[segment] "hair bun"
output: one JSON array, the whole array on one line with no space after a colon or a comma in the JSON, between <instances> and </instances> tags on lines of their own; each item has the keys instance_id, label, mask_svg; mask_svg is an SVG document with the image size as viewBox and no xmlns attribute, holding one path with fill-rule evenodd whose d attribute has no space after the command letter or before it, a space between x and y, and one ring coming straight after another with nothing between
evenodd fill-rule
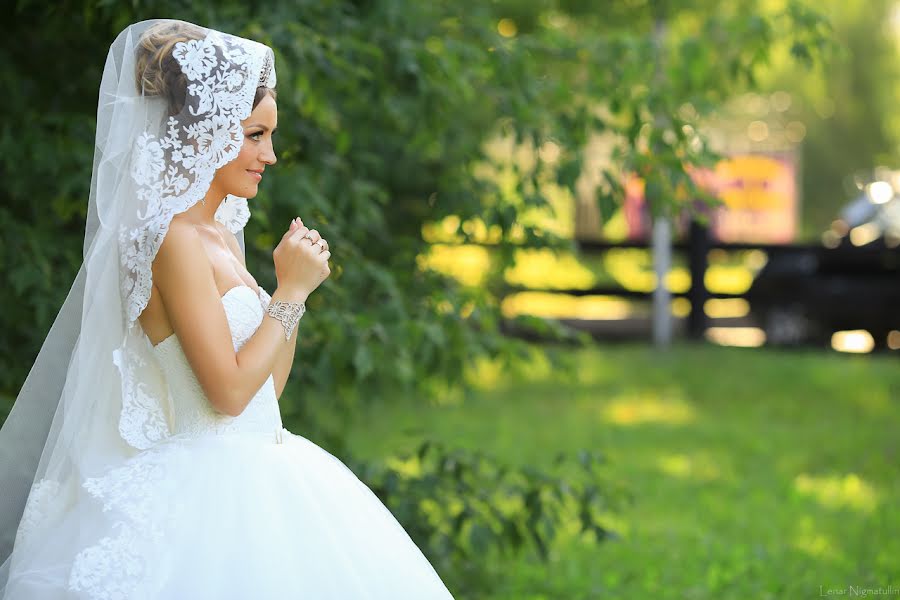
<instances>
[{"instance_id":1,"label":"hair bun","mask_svg":"<svg viewBox=\"0 0 900 600\"><path fill-rule=\"evenodd\" d=\"M182 112L187 92L187 79L183 73L179 64L172 54L176 43L204 39L205 30L193 24L176 21L165 21L153 25L144 32L139 40L136 51L136 79L137 91L145 96L160 96L167 100L170 116Z\"/></svg>"}]
</instances>

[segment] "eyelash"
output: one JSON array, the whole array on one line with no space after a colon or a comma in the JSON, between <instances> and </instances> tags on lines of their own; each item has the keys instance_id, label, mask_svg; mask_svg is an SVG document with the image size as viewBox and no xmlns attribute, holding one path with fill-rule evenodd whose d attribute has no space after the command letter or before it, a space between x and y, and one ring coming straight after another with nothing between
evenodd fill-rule
<instances>
[{"instance_id":1,"label":"eyelash","mask_svg":"<svg viewBox=\"0 0 900 600\"><path fill-rule=\"evenodd\" d=\"M258 131L260 132L256 132L246 135L250 138L257 142L261 140L254 137L255 136L261 136L265 133L262 131ZM273 131L272 133L273 137L277 131Z\"/></svg>"}]
</instances>

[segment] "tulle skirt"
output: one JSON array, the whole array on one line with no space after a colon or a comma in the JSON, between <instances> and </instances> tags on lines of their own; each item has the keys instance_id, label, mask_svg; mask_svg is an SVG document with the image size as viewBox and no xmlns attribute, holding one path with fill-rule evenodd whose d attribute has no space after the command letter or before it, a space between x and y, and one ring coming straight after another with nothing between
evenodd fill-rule
<instances>
[{"instance_id":1,"label":"tulle skirt","mask_svg":"<svg viewBox=\"0 0 900 600\"><path fill-rule=\"evenodd\" d=\"M424 600L453 598L429 562L380 500L341 461L308 440L284 430L281 440L271 433L242 433L171 439L137 455L122 466L83 483L81 497L54 524L49 534L22 540L13 556L4 600L80 598L113 599L310 599L411 599Z\"/></svg>"}]
</instances>

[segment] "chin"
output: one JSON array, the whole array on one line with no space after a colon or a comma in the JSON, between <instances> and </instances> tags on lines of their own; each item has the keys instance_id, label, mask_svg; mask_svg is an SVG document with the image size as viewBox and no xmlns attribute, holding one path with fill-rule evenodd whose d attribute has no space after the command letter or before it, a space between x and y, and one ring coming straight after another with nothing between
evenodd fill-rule
<instances>
[{"instance_id":1,"label":"chin","mask_svg":"<svg viewBox=\"0 0 900 600\"><path fill-rule=\"evenodd\" d=\"M235 192L231 195L244 198L248 200L254 198L258 193L258 187L254 187Z\"/></svg>"}]
</instances>

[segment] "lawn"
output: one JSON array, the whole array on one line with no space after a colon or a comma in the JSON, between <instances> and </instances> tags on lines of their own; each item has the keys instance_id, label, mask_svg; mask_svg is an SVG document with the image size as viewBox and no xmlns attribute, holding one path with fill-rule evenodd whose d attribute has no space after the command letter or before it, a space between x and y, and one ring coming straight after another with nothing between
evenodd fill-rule
<instances>
[{"instance_id":1,"label":"lawn","mask_svg":"<svg viewBox=\"0 0 900 600\"><path fill-rule=\"evenodd\" d=\"M568 376L550 371L538 353L526 375L505 375L486 363L470 375L480 388L471 398L432 405L406 398L359 413L349 432L353 454L378 458L412 450L423 437L440 440L451 447L477 448L511 463L553 468L553 456L587 447L604 453L609 486L626 490L633 500L621 503L607 522L621 537L595 545L572 539L555 547L547 565L526 555L510 564L495 564L501 590L485 598L531 599L634 598L721 599L814 598L874 588L900 597L900 576L900 363L895 356L867 356L679 345L663 356L642 345L606 346L576 352L577 372Z\"/></svg>"}]
</instances>

